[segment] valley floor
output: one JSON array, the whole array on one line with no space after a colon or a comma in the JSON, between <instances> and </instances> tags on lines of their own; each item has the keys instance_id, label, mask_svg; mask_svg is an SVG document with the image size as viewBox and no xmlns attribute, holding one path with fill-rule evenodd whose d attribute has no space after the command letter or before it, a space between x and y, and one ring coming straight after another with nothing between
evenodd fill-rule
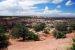
<instances>
[{"instance_id":1,"label":"valley floor","mask_svg":"<svg viewBox=\"0 0 75 50\"><path fill-rule=\"evenodd\" d=\"M23 42L19 42L15 40L11 39L13 40L10 40L11 44L8 48L8 50L68 50L69 47L70 49L72 42L72 38L74 35L73 34L75 33L70 33L72 34L68 34L67 37L68 38L62 39L56 39L52 37L49 36L45 39L47 40L39 41L35 41Z\"/></svg>"}]
</instances>

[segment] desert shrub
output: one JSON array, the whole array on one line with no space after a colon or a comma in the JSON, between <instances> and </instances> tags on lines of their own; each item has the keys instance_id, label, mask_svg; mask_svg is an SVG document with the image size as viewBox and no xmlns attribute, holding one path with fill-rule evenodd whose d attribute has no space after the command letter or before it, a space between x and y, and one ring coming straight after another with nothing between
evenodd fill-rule
<instances>
[{"instance_id":1,"label":"desert shrub","mask_svg":"<svg viewBox=\"0 0 75 50\"><path fill-rule=\"evenodd\" d=\"M24 25L20 23L17 23L12 29L11 35L14 36L14 37L20 39L18 38L22 38L22 40L25 40L28 36L28 32L29 32L28 28Z\"/></svg>"},{"instance_id":2,"label":"desert shrub","mask_svg":"<svg viewBox=\"0 0 75 50\"><path fill-rule=\"evenodd\" d=\"M54 32L53 35L56 39L63 38L65 38L66 37L64 32L62 32L56 31L58 32Z\"/></svg>"},{"instance_id":3,"label":"desert shrub","mask_svg":"<svg viewBox=\"0 0 75 50\"><path fill-rule=\"evenodd\" d=\"M73 32L71 31L75 30L75 24L73 22L72 24L68 24L68 32Z\"/></svg>"},{"instance_id":4,"label":"desert shrub","mask_svg":"<svg viewBox=\"0 0 75 50\"><path fill-rule=\"evenodd\" d=\"M6 27L2 25L0 25L0 33L5 33L6 31Z\"/></svg>"},{"instance_id":5,"label":"desert shrub","mask_svg":"<svg viewBox=\"0 0 75 50\"><path fill-rule=\"evenodd\" d=\"M75 50L75 39L73 39L73 43L71 49L71 50Z\"/></svg>"},{"instance_id":6,"label":"desert shrub","mask_svg":"<svg viewBox=\"0 0 75 50\"><path fill-rule=\"evenodd\" d=\"M44 32L45 34L49 34L49 30L45 29Z\"/></svg>"},{"instance_id":7,"label":"desert shrub","mask_svg":"<svg viewBox=\"0 0 75 50\"><path fill-rule=\"evenodd\" d=\"M75 23L71 23L69 24L61 23L63 24L59 24L54 27L59 31L63 32L70 33L74 30L75 30Z\"/></svg>"},{"instance_id":8,"label":"desert shrub","mask_svg":"<svg viewBox=\"0 0 75 50\"><path fill-rule=\"evenodd\" d=\"M34 30L38 32L39 31L45 30L43 29L47 26L46 25L45 23L40 23L34 26Z\"/></svg>"},{"instance_id":9,"label":"desert shrub","mask_svg":"<svg viewBox=\"0 0 75 50\"><path fill-rule=\"evenodd\" d=\"M29 32L29 36L28 39L38 41L39 39L38 35L32 32Z\"/></svg>"},{"instance_id":10,"label":"desert shrub","mask_svg":"<svg viewBox=\"0 0 75 50\"><path fill-rule=\"evenodd\" d=\"M0 48L6 48L7 47L9 42L8 41L8 37L5 35L0 35Z\"/></svg>"},{"instance_id":11,"label":"desert shrub","mask_svg":"<svg viewBox=\"0 0 75 50\"><path fill-rule=\"evenodd\" d=\"M73 40L73 43L75 43L75 39L71 39Z\"/></svg>"},{"instance_id":12,"label":"desert shrub","mask_svg":"<svg viewBox=\"0 0 75 50\"><path fill-rule=\"evenodd\" d=\"M8 45L8 38L6 34L5 35L6 29L4 26L0 25L0 50L2 48L6 48Z\"/></svg>"},{"instance_id":13,"label":"desert shrub","mask_svg":"<svg viewBox=\"0 0 75 50\"><path fill-rule=\"evenodd\" d=\"M75 23L71 24L70 25L71 29L74 30L75 30Z\"/></svg>"},{"instance_id":14,"label":"desert shrub","mask_svg":"<svg viewBox=\"0 0 75 50\"><path fill-rule=\"evenodd\" d=\"M63 23L62 24L58 24L54 27L59 31L67 31L67 24Z\"/></svg>"},{"instance_id":15,"label":"desert shrub","mask_svg":"<svg viewBox=\"0 0 75 50\"><path fill-rule=\"evenodd\" d=\"M71 50L75 50L75 44L73 42Z\"/></svg>"},{"instance_id":16,"label":"desert shrub","mask_svg":"<svg viewBox=\"0 0 75 50\"><path fill-rule=\"evenodd\" d=\"M20 39L18 38L22 38L23 41L28 39L33 40L38 40L39 38L37 37L39 36L30 31L29 30L25 25L21 24L17 24L13 27L11 35L14 36L14 37Z\"/></svg>"},{"instance_id":17,"label":"desert shrub","mask_svg":"<svg viewBox=\"0 0 75 50\"><path fill-rule=\"evenodd\" d=\"M73 27L67 27L67 33L71 33L73 29L71 28Z\"/></svg>"}]
</instances>

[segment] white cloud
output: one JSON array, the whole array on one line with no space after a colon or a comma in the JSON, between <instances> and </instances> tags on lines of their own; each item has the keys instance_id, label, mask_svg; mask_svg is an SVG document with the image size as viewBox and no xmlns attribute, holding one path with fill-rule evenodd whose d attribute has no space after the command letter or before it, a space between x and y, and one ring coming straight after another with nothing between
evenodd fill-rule
<instances>
[{"instance_id":1,"label":"white cloud","mask_svg":"<svg viewBox=\"0 0 75 50\"><path fill-rule=\"evenodd\" d=\"M44 12L44 14L49 14L60 13L62 11L56 10L58 9L50 10L47 8L49 7L45 7Z\"/></svg>"},{"instance_id":2,"label":"white cloud","mask_svg":"<svg viewBox=\"0 0 75 50\"><path fill-rule=\"evenodd\" d=\"M23 12L25 11L25 12L27 12L28 14L38 7L34 7L35 4L40 4L40 3L48 3L49 2L49 0L4 0L4 1L0 2L0 12L4 12L3 14L5 14L6 11L8 11L9 14L12 13L12 14L19 13L21 12L22 13L22 10ZM29 13L28 12L29 12ZM2 14L2 13L1 13ZM6 14L7 14L7 13Z\"/></svg>"},{"instance_id":3,"label":"white cloud","mask_svg":"<svg viewBox=\"0 0 75 50\"><path fill-rule=\"evenodd\" d=\"M72 0L68 0L65 5L67 6L71 6L71 5L75 4L75 3L72 2Z\"/></svg>"},{"instance_id":4,"label":"white cloud","mask_svg":"<svg viewBox=\"0 0 75 50\"><path fill-rule=\"evenodd\" d=\"M6 10L3 11L0 11L0 15L12 15L14 14Z\"/></svg>"},{"instance_id":5,"label":"white cloud","mask_svg":"<svg viewBox=\"0 0 75 50\"><path fill-rule=\"evenodd\" d=\"M63 0L52 0L52 3L57 4L61 3Z\"/></svg>"},{"instance_id":6,"label":"white cloud","mask_svg":"<svg viewBox=\"0 0 75 50\"><path fill-rule=\"evenodd\" d=\"M10 6L11 8L11 4L13 4L12 7L14 5L12 1L13 0L6 0L2 2L0 2L0 10L4 10L9 8Z\"/></svg>"},{"instance_id":7,"label":"white cloud","mask_svg":"<svg viewBox=\"0 0 75 50\"><path fill-rule=\"evenodd\" d=\"M50 0L26 0L22 1L19 1L20 4L24 4L26 6L32 6L36 4L45 3L46 3Z\"/></svg>"},{"instance_id":8,"label":"white cloud","mask_svg":"<svg viewBox=\"0 0 75 50\"><path fill-rule=\"evenodd\" d=\"M52 10L48 10L50 9L48 7L44 7L46 8L41 10L43 10L43 12L36 12L34 11L38 8L34 6L34 5L42 3L48 3L49 1L55 4L61 3L63 0L51 0L53 1L49 0L5 0L1 2L0 3L0 15L60 15L64 14L69 15L69 14L72 15L70 14L74 15L71 13L64 13L61 11L56 9ZM62 6L58 5L57 8L60 8Z\"/></svg>"},{"instance_id":9,"label":"white cloud","mask_svg":"<svg viewBox=\"0 0 75 50\"><path fill-rule=\"evenodd\" d=\"M46 6L44 10L45 11L41 13L44 15L45 14L46 15L57 16L75 16L75 13L68 13L67 11L67 13L60 11L62 10L57 10L57 8L53 10L48 10L50 9Z\"/></svg>"},{"instance_id":10,"label":"white cloud","mask_svg":"<svg viewBox=\"0 0 75 50\"><path fill-rule=\"evenodd\" d=\"M68 5L72 5L72 1L70 0L68 0L65 5L70 6Z\"/></svg>"},{"instance_id":11,"label":"white cloud","mask_svg":"<svg viewBox=\"0 0 75 50\"><path fill-rule=\"evenodd\" d=\"M61 11L56 9L52 10L49 10L49 9L46 5L45 9L41 9L44 11L40 12L30 11L24 11L20 12L20 15L26 15L24 14L29 15L41 15L39 16L46 15L51 15L56 14L54 15L61 13Z\"/></svg>"}]
</instances>

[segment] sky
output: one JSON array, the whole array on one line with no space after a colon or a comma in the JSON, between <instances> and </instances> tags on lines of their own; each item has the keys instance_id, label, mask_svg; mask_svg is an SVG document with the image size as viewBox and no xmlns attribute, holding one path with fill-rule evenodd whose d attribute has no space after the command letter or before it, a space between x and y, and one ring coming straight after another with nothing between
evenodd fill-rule
<instances>
[{"instance_id":1,"label":"sky","mask_svg":"<svg viewBox=\"0 0 75 50\"><path fill-rule=\"evenodd\" d=\"M32 15L39 16L75 16L75 0L0 0L0 15L9 16L27 16L28 14L28 16Z\"/></svg>"}]
</instances>

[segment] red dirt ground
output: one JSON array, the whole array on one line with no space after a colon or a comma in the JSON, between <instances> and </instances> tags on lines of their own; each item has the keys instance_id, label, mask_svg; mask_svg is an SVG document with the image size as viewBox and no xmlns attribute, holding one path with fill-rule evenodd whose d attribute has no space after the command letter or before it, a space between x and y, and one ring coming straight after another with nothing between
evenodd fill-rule
<instances>
[{"instance_id":1,"label":"red dirt ground","mask_svg":"<svg viewBox=\"0 0 75 50\"><path fill-rule=\"evenodd\" d=\"M75 36L74 33L69 34L65 35L68 37L64 39L58 39L58 40L50 36L48 36L45 40L41 41L37 41L23 42L19 42L15 40L13 40L13 39L9 41L12 43L8 48L8 50L67 50L67 48L69 48L71 46L72 42L72 37L74 37Z\"/></svg>"}]
</instances>

